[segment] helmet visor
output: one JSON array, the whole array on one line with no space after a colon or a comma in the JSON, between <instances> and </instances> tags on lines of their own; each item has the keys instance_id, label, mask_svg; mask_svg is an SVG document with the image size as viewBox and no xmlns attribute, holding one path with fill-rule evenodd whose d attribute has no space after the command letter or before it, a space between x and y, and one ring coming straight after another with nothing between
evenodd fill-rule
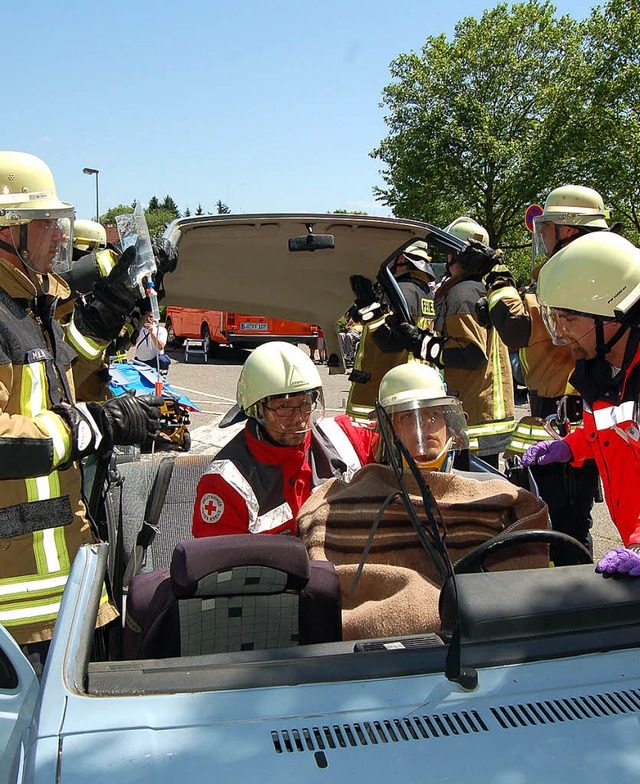
<instances>
[{"instance_id":1,"label":"helmet visor","mask_svg":"<svg viewBox=\"0 0 640 784\"><path fill-rule=\"evenodd\" d=\"M394 408L390 413L392 423L396 434L413 458L418 466L430 468L433 463L448 452L468 448L467 422L460 402L454 398L442 398L434 400L413 401Z\"/></svg>"},{"instance_id":2,"label":"helmet visor","mask_svg":"<svg viewBox=\"0 0 640 784\"><path fill-rule=\"evenodd\" d=\"M558 308L541 304L541 314L546 328L554 345L570 345L583 338L595 328L592 314ZM584 319L589 319L585 325Z\"/></svg>"},{"instance_id":3,"label":"helmet visor","mask_svg":"<svg viewBox=\"0 0 640 784\"><path fill-rule=\"evenodd\" d=\"M547 218L542 220L543 216L537 216L533 222L532 259L532 271L539 270L544 263L551 257L558 240L557 224Z\"/></svg>"},{"instance_id":4,"label":"helmet visor","mask_svg":"<svg viewBox=\"0 0 640 784\"><path fill-rule=\"evenodd\" d=\"M13 246L16 253L27 267L38 274L45 274L54 271L59 272L68 270L71 264L72 246L72 232L73 218L68 216L55 218L51 217L43 218L43 212L39 212L36 219L23 220L7 227L5 235Z\"/></svg>"}]
</instances>

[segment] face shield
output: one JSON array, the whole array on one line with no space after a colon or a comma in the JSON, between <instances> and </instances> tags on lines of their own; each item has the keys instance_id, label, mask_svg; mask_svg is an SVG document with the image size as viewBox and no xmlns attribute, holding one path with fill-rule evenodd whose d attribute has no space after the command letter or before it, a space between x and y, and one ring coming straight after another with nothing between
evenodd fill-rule
<instances>
[{"instance_id":1,"label":"face shield","mask_svg":"<svg viewBox=\"0 0 640 784\"><path fill-rule=\"evenodd\" d=\"M278 434L289 435L303 435L310 431L316 423L324 417L325 407L323 392L320 387L305 391L267 397L250 407L246 414L255 419L271 436L277 439Z\"/></svg>"},{"instance_id":2,"label":"face shield","mask_svg":"<svg viewBox=\"0 0 640 784\"><path fill-rule=\"evenodd\" d=\"M38 274L46 274L52 271L62 272L70 269L72 256L72 236L74 209L70 208L45 210L39 209L25 209L20 207L0 212L0 228L5 224L4 236L27 268Z\"/></svg>"},{"instance_id":3,"label":"face shield","mask_svg":"<svg viewBox=\"0 0 640 784\"><path fill-rule=\"evenodd\" d=\"M534 218L533 223L532 258L532 274L535 276L544 263L550 258L554 251L558 242L562 221L565 216L559 214L554 217L559 223L549 220L549 214L545 218L544 214Z\"/></svg>"},{"instance_id":4,"label":"face shield","mask_svg":"<svg viewBox=\"0 0 640 784\"><path fill-rule=\"evenodd\" d=\"M397 436L401 441L420 469L426 470L449 471L456 451L468 448L467 421L460 402L457 398L446 397L427 400L414 400L392 405L386 408Z\"/></svg>"},{"instance_id":5,"label":"face shield","mask_svg":"<svg viewBox=\"0 0 640 784\"><path fill-rule=\"evenodd\" d=\"M584 313L557 308L541 304L541 314L546 328L554 345L570 345L583 338L596 327L592 315ZM589 319L586 325L582 319Z\"/></svg>"}]
</instances>

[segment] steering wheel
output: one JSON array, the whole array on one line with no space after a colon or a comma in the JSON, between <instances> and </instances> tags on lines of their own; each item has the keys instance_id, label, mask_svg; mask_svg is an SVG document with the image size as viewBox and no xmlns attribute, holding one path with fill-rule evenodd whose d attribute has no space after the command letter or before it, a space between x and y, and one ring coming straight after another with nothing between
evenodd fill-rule
<instances>
[{"instance_id":1,"label":"steering wheel","mask_svg":"<svg viewBox=\"0 0 640 784\"><path fill-rule=\"evenodd\" d=\"M576 565L593 563L593 559L586 547L569 535L549 529L517 531L501 534L483 543L459 560L454 567L454 573L459 574L485 572L490 571L484 568L485 560L490 556L510 547L534 543L540 543L553 544L556 548L560 548L562 552L572 563Z\"/></svg>"}]
</instances>

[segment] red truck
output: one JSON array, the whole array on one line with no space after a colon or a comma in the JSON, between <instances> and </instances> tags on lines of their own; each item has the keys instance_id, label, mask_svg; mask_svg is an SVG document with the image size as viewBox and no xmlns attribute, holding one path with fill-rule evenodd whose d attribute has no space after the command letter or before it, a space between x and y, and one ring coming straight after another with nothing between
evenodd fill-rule
<instances>
[{"instance_id":1,"label":"red truck","mask_svg":"<svg viewBox=\"0 0 640 784\"><path fill-rule=\"evenodd\" d=\"M222 344L237 348L253 348L268 341L283 340L297 344L310 345L316 341L318 333L317 325L266 317L203 309L168 306L166 310L166 326L168 333L168 345L179 345L187 338L201 338L205 343L205 348L209 356L214 356Z\"/></svg>"}]
</instances>

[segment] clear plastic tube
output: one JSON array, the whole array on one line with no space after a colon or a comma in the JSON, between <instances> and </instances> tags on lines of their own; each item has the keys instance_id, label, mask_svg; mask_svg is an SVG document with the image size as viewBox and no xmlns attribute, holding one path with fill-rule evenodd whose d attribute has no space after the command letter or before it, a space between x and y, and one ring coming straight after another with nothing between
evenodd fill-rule
<instances>
[{"instance_id":1,"label":"clear plastic tube","mask_svg":"<svg viewBox=\"0 0 640 784\"><path fill-rule=\"evenodd\" d=\"M156 292L154 284L152 281L147 281L147 287L146 292L150 302L150 308L155 322L159 324L160 318L160 314L159 309L157 292Z\"/></svg>"}]
</instances>

